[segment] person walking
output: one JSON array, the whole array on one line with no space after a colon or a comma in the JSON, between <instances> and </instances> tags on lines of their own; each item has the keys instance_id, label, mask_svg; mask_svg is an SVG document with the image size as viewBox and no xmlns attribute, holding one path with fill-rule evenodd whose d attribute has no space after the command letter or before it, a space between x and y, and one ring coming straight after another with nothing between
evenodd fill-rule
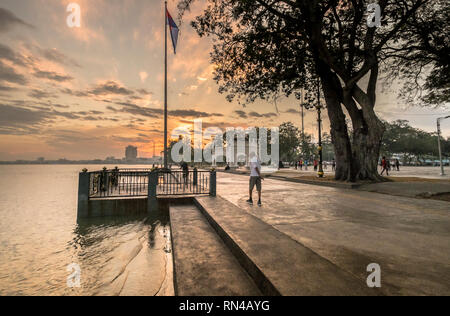
<instances>
[{"instance_id":1,"label":"person walking","mask_svg":"<svg viewBox=\"0 0 450 316\"><path fill-rule=\"evenodd\" d=\"M383 156L381 162L382 171L380 175L383 175L384 171L386 171L386 175L389 176L388 161L387 161L385 156Z\"/></svg>"},{"instance_id":2,"label":"person walking","mask_svg":"<svg viewBox=\"0 0 450 316\"><path fill-rule=\"evenodd\" d=\"M399 159L396 159L395 162L395 164L397 171L400 171L400 164Z\"/></svg>"},{"instance_id":3,"label":"person walking","mask_svg":"<svg viewBox=\"0 0 450 316\"><path fill-rule=\"evenodd\" d=\"M184 160L181 164L181 166L183 174L184 184L187 185L188 183L189 169L188 165Z\"/></svg>"},{"instance_id":4,"label":"person walking","mask_svg":"<svg viewBox=\"0 0 450 316\"><path fill-rule=\"evenodd\" d=\"M258 192L258 206L262 205L261 199L262 189L262 185L261 164L258 158L254 152L251 152L250 157L250 170L249 193L249 200L246 201L251 205L253 205L253 197L252 199L253 192L255 185Z\"/></svg>"},{"instance_id":5,"label":"person walking","mask_svg":"<svg viewBox=\"0 0 450 316\"><path fill-rule=\"evenodd\" d=\"M317 159L314 159L314 163L313 161L314 167L314 171L317 171L318 169L318 163Z\"/></svg>"},{"instance_id":6,"label":"person walking","mask_svg":"<svg viewBox=\"0 0 450 316\"><path fill-rule=\"evenodd\" d=\"M336 162L334 158L332 161L332 171L335 172L336 170Z\"/></svg>"},{"instance_id":7,"label":"person walking","mask_svg":"<svg viewBox=\"0 0 450 316\"><path fill-rule=\"evenodd\" d=\"M303 161L301 158L299 162L300 170L303 170Z\"/></svg>"}]
</instances>

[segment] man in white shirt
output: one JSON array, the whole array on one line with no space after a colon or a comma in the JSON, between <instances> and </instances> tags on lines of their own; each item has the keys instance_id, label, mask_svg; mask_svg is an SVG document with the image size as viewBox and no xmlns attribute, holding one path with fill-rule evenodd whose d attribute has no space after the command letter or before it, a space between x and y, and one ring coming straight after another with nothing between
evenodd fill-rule
<instances>
[{"instance_id":1,"label":"man in white shirt","mask_svg":"<svg viewBox=\"0 0 450 316\"><path fill-rule=\"evenodd\" d=\"M249 193L250 199L246 201L253 206L253 198L252 200L253 190L255 186L256 186L258 193L258 206L262 206L261 197L262 186L261 183L262 178L261 171L261 164L258 158L254 152L250 152L250 176Z\"/></svg>"}]
</instances>

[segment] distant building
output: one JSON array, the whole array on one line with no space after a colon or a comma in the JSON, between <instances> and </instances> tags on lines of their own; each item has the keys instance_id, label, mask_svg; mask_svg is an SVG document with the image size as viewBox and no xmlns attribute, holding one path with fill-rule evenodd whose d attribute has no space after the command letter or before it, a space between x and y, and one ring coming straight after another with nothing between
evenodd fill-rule
<instances>
[{"instance_id":1,"label":"distant building","mask_svg":"<svg viewBox=\"0 0 450 316\"><path fill-rule=\"evenodd\" d=\"M128 160L136 160L138 155L137 148L138 147L131 146L131 145L127 147L125 151L125 159Z\"/></svg>"}]
</instances>

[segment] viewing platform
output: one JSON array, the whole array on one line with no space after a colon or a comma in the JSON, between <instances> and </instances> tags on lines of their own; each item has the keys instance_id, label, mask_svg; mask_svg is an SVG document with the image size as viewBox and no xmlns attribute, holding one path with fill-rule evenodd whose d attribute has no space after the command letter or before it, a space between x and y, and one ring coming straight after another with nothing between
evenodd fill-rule
<instances>
[{"instance_id":1,"label":"viewing platform","mask_svg":"<svg viewBox=\"0 0 450 316\"><path fill-rule=\"evenodd\" d=\"M120 169L116 168L90 172L85 170L79 174L78 207L78 217L90 217L120 215L133 215L141 213L150 212L158 207L159 200L164 199L209 195L216 196L216 172L193 169L186 172L179 169L170 170L154 169Z\"/></svg>"}]
</instances>

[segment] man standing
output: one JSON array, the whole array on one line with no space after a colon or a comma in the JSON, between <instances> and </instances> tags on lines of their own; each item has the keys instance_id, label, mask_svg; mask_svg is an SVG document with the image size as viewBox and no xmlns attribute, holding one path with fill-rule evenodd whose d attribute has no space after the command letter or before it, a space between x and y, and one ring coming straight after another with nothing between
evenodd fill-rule
<instances>
[{"instance_id":1,"label":"man standing","mask_svg":"<svg viewBox=\"0 0 450 316\"><path fill-rule=\"evenodd\" d=\"M400 164L399 159L396 159L395 162L395 164L397 171L400 171Z\"/></svg>"},{"instance_id":2,"label":"man standing","mask_svg":"<svg viewBox=\"0 0 450 316\"><path fill-rule=\"evenodd\" d=\"M249 194L250 199L246 201L250 204L253 205L253 198L252 200L253 190L255 186L256 186L258 193L258 206L262 205L261 199L262 183L261 185L262 180L261 169L261 164L258 158L254 152L250 152L250 173Z\"/></svg>"}]
</instances>

